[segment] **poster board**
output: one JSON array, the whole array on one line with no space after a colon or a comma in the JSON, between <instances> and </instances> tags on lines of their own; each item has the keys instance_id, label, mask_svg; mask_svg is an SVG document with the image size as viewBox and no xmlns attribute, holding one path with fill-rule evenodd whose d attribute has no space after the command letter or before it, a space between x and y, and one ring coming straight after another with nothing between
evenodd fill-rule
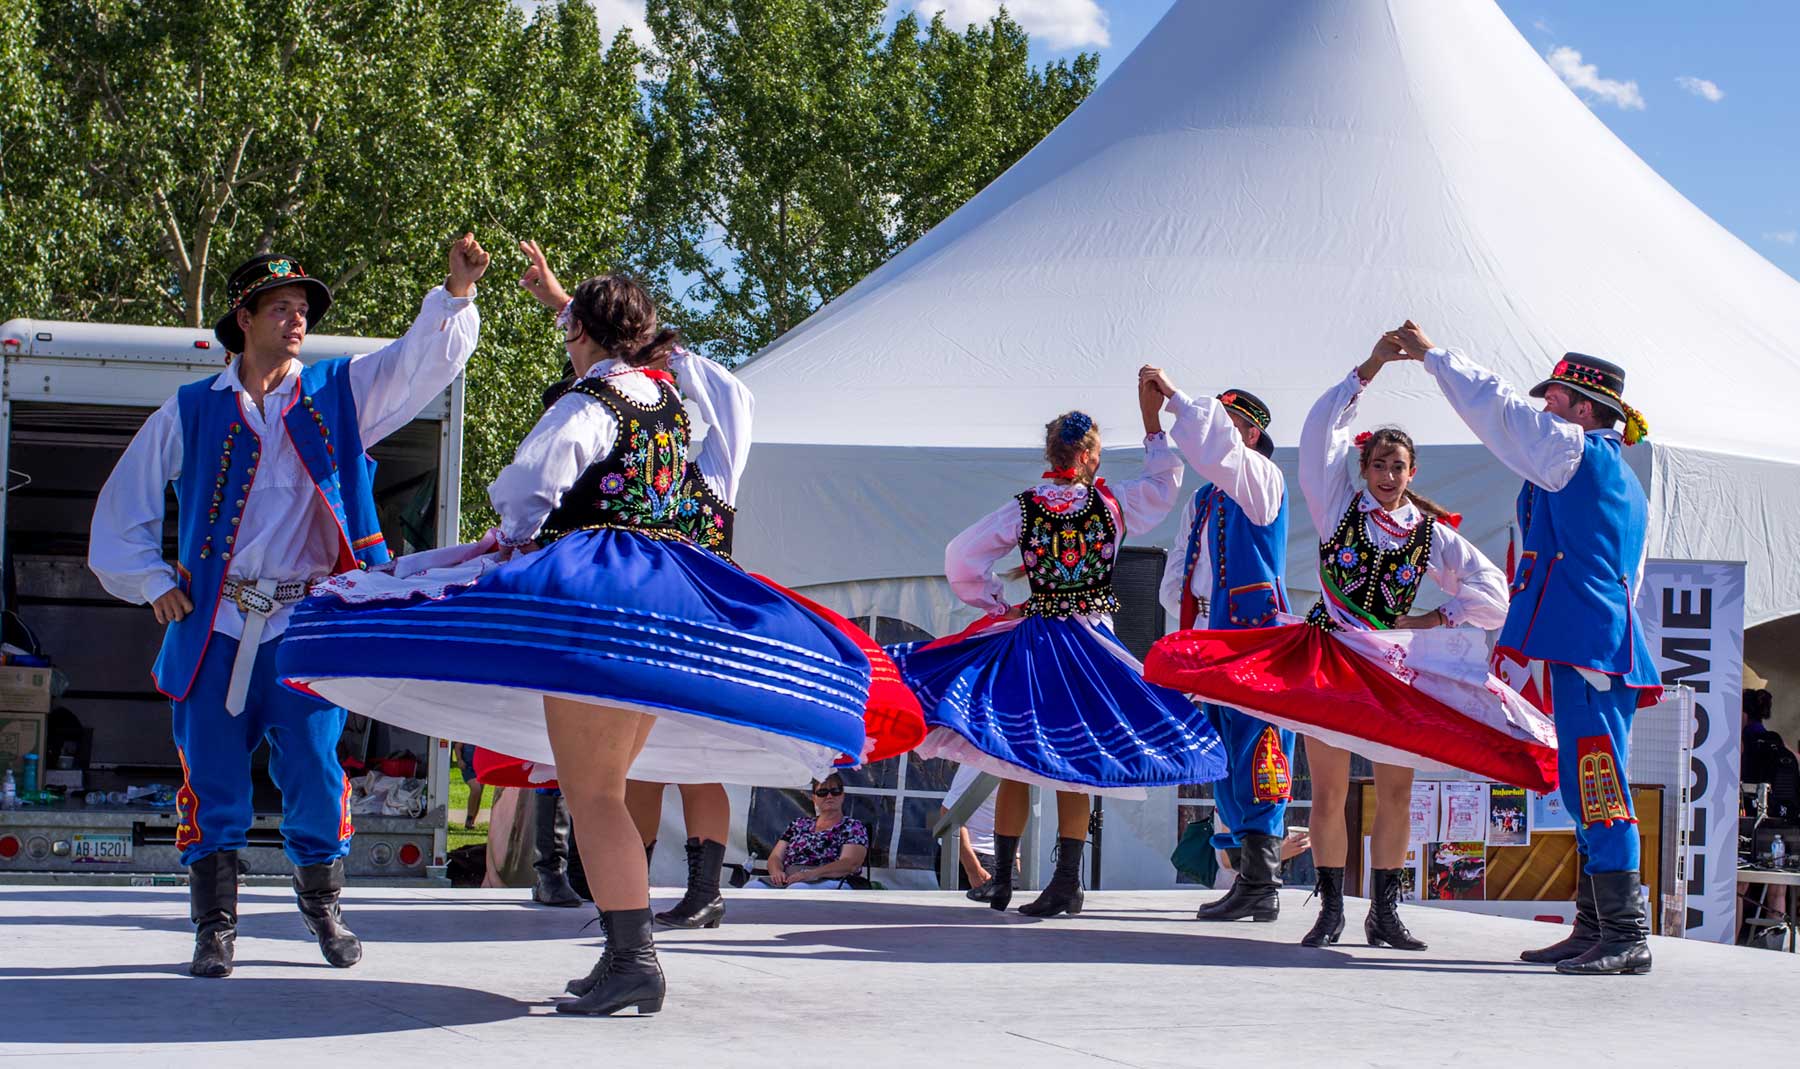
<instances>
[{"instance_id":1,"label":"poster board","mask_svg":"<svg viewBox=\"0 0 1800 1069\"><path fill-rule=\"evenodd\" d=\"M1685 876L1684 934L1688 937L1730 944L1735 934L1738 788L1743 645L1744 563L1651 559L1646 562L1637 610L1665 686L1683 684L1692 689L1692 733L1684 742L1690 747L1687 820L1677 831L1687 839L1680 866ZM1637 725L1633 727L1634 750L1639 746ZM1637 754L1633 752L1633 775L1636 779Z\"/></svg>"}]
</instances>

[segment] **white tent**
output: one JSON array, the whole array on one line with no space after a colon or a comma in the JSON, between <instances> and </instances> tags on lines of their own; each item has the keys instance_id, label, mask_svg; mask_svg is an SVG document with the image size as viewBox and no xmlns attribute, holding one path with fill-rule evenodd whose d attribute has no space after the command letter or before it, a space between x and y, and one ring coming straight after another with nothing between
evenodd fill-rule
<instances>
[{"instance_id":1,"label":"white tent","mask_svg":"<svg viewBox=\"0 0 1800 1069\"><path fill-rule=\"evenodd\" d=\"M946 539L1036 476L1043 422L1071 406L1091 410L1114 447L1137 438L1132 373L1143 362L1164 364L1191 393L1241 385L1268 400L1285 464L1311 401L1365 355L1379 332L1408 316L1524 387L1536 382L1566 349L1611 357L1629 369L1627 396L1651 421L1651 442L1629 451L1653 501L1652 555L1749 561L1748 624L1800 611L1800 287L1700 212L1621 143L1568 91L1489 0L1181 0L1094 95L1025 158L922 239L759 355L742 373L758 396L755 458L743 493L739 552L748 562L849 612L903 617L937 632L958 618L940 576ZM1367 425L1401 422L1422 445L1420 488L1469 516L1464 529L1496 557L1504 553L1517 479L1491 461L1416 366L1386 371L1363 403ZM1297 506L1289 567L1297 587L1314 571L1313 534ZM1104 473L1127 476L1136 456L1112 454ZM1133 541L1166 541L1172 521Z\"/></svg>"}]
</instances>

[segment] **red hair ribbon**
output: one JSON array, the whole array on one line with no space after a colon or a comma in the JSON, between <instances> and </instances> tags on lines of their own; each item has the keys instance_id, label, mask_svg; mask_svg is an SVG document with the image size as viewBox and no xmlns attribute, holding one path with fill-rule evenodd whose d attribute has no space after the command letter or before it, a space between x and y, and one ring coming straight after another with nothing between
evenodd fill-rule
<instances>
[{"instance_id":1,"label":"red hair ribbon","mask_svg":"<svg viewBox=\"0 0 1800 1069\"><path fill-rule=\"evenodd\" d=\"M672 384L675 382L673 375L669 372L664 370L651 368L639 369L641 373L652 380Z\"/></svg>"},{"instance_id":2,"label":"red hair ribbon","mask_svg":"<svg viewBox=\"0 0 1800 1069\"><path fill-rule=\"evenodd\" d=\"M1040 478L1051 479L1064 479L1072 481L1078 480L1080 476L1074 468L1062 468L1044 471Z\"/></svg>"},{"instance_id":3,"label":"red hair ribbon","mask_svg":"<svg viewBox=\"0 0 1800 1069\"><path fill-rule=\"evenodd\" d=\"M1448 513L1441 518L1441 522L1445 523L1454 529L1459 529L1463 520L1462 514L1458 513Z\"/></svg>"},{"instance_id":4,"label":"red hair ribbon","mask_svg":"<svg viewBox=\"0 0 1800 1069\"><path fill-rule=\"evenodd\" d=\"M1366 430L1359 433L1354 437L1353 441L1356 446L1360 448L1365 447L1372 437L1372 433Z\"/></svg>"}]
</instances>

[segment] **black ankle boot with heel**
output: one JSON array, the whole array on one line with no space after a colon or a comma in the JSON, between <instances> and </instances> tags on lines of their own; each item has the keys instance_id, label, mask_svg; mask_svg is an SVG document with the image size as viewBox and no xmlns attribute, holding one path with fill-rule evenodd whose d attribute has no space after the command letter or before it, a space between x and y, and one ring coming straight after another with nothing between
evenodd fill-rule
<instances>
[{"instance_id":1,"label":"black ankle boot with heel","mask_svg":"<svg viewBox=\"0 0 1800 1069\"><path fill-rule=\"evenodd\" d=\"M1376 947L1387 945L1399 950L1418 951L1427 949L1427 944L1415 938L1401 921L1397 912L1403 891L1403 869L1373 869L1372 873L1371 908L1365 920L1365 934L1369 946Z\"/></svg>"},{"instance_id":2,"label":"black ankle boot with heel","mask_svg":"<svg viewBox=\"0 0 1800 1069\"><path fill-rule=\"evenodd\" d=\"M1029 916L1047 917L1063 914L1078 915L1084 906L1084 893L1081 883L1082 854L1086 844L1085 839L1059 838L1054 875L1037 898L1032 902L1020 907L1019 913Z\"/></svg>"},{"instance_id":3,"label":"black ankle boot with heel","mask_svg":"<svg viewBox=\"0 0 1800 1069\"><path fill-rule=\"evenodd\" d=\"M1313 926L1301 941L1301 945L1316 948L1329 946L1339 942L1345 926L1345 917L1343 899L1343 880L1344 870L1342 866L1321 866L1316 869L1317 879L1314 892L1321 900L1320 913Z\"/></svg>"},{"instance_id":4,"label":"black ankle boot with heel","mask_svg":"<svg viewBox=\"0 0 1800 1069\"><path fill-rule=\"evenodd\" d=\"M725 852L724 844L691 837L685 845L688 867L687 889L683 898L671 909L655 915L656 922L665 926L691 929L719 927L725 912L725 904L720 893L720 880Z\"/></svg>"},{"instance_id":5,"label":"black ankle boot with heel","mask_svg":"<svg viewBox=\"0 0 1800 1069\"><path fill-rule=\"evenodd\" d=\"M664 1000L666 985L655 951L652 932L653 920L651 910L645 907L639 909L601 912L600 916L606 939L606 949L589 989L573 1000L556 1004L557 1013L580 1015L610 1015L628 1007L635 1007L640 1015L659 1013Z\"/></svg>"},{"instance_id":6,"label":"black ankle boot with heel","mask_svg":"<svg viewBox=\"0 0 1800 1069\"><path fill-rule=\"evenodd\" d=\"M991 909L1004 912L1009 906L1013 892L1014 861L1017 855L1019 836L995 835L995 865L992 873L990 894L987 902Z\"/></svg>"}]
</instances>

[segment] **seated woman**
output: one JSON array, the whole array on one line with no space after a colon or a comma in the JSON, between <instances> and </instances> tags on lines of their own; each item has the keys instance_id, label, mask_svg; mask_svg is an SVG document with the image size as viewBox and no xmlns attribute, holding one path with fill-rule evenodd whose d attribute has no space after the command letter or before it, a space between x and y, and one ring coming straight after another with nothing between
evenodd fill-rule
<instances>
[{"instance_id":1,"label":"seated woman","mask_svg":"<svg viewBox=\"0 0 1800 1069\"><path fill-rule=\"evenodd\" d=\"M860 871L867 857L870 838L867 826L860 821L844 816L844 786L840 775L833 773L811 787L815 816L796 818L782 834L769 858L769 876L759 884L768 887L820 887L841 886L844 879Z\"/></svg>"}]
</instances>

